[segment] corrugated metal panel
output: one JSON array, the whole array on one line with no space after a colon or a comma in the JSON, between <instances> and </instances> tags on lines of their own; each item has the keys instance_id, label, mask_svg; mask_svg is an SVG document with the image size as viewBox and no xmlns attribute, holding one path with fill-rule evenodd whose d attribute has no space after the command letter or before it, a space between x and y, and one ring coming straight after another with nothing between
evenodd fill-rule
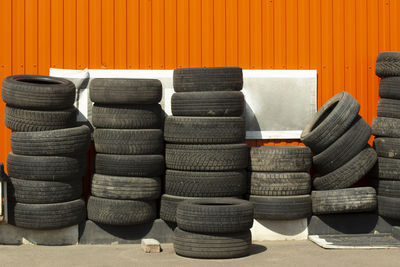
<instances>
[{"instance_id":1,"label":"corrugated metal panel","mask_svg":"<svg viewBox=\"0 0 400 267\"><path fill-rule=\"evenodd\" d=\"M379 51L400 50L400 2L395 0L108 0L1 0L0 5L0 79L12 74L29 73L48 74L48 67L65 68L95 68L172 69L178 67L188 67L237 65L247 69L318 69L318 102L319 106L336 93L344 89L356 97L362 106L361 113L370 123L376 114L376 105L378 98L378 79L374 74L375 59ZM9 132L2 123L0 129L0 160L5 161L9 148ZM297 144L297 142L272 141L256 141L251 144ZM0 104L0 117L4 118L4 104Z\"/></svg>"}]
</instances>

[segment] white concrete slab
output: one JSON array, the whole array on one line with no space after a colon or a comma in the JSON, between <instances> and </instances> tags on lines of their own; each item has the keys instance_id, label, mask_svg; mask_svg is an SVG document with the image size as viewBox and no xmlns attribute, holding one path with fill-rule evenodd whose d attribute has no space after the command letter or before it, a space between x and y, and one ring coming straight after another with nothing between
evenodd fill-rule
<instances>
[{"instance_id":1,"label":"white concrete slab","mask_svg":"<svg viewBox=\"0 0 400 267\"><path fill-rule=\"evenodd\" d=\"M251 229L252 237L253 241L261 241L284 240L307 240L308 237L307 220L305 217L304 219L292 220L263 220L255 219L253 225Z\"/></svg>"}]
</instances>

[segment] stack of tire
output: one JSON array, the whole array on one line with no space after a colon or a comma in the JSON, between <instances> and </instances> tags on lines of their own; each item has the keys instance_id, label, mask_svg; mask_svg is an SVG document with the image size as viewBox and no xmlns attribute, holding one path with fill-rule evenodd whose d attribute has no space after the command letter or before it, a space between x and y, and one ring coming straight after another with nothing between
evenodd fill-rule
<instances>
[{"instance_id":1,"label":"stack of tire","mask_svg":"<svg viewBox=\"0 0 400 267\"><path fill-rule=\"evenodd\" d=\"M311 177L309 173L312 162L312 155L310 149L306 147L282 146L263 146L261 147L251 147L250 152L249 176L250 180L250 201L254 206L254 218L258 219L281 220L291 220L305 218L311 216L311 199L310 195L311 189Z\"/></svg>"},{"instance_id":2,"label":"stack of tire","mask_svg":"<svg viewBox=\"0 0 400 267\"><path fill-rule=\"evenodd\" d=\"M175 229L174 246L175 252L179 255L187 257L200 258L231 258L240 257L248 255L251 244L251 234L250 229L253 223L253 207L248 201L237 199L221 198L211 200L207 199L189 200L183 201L178 205L176 214L177 226Z\"/></svg>"},{"instance_id":3,"label":"stack of tire","mask_svg":"<svg viewBox=\"0 0 400 267\"><path fill-rule=\"evenodd\" d=\"M377 159L376 151L367 144L371 134L371 129L368 123L362 118L358 114L360 107L359 103L349 94L345 92L341 92L336 95L320 108L302 132L301 139L313 152L313 164L316 173L313 182L314 188L318 191L313 191L311 196L313 212L315 214L345 213L354 212L366 212L376 210L376 194L374 188L370 187L354 188L350 188L372 169Z\"/></svg>"},{"instance_id":4,"label":"stack of tire","mask_svg":"<svg viewBox=\"0 0 400 267\"><path fill-rule=\"evenodd\" d=\"M12 151L7 158L8 179L9 223L19 227L34 229L56 229L78 224L86 218L86 212L85 201L81 199L82 189L82 177L86 170L86 154L90 145L90 129L86 126L75 127L77 110L73 107L75 96L75 86L69 81L64 79L46 76L30 75L16 75L5 78L2 85L2 99L6 102L5 119L6 126L12 130L11 139L11 147Z\"/></svg>"},{"instance_id":5,"label":"stack of tire","mask_svg":"<svg viewBox=\"0 0 400 267\"><path fill-rule=\"evenodd\" d=\"M114 225L135 225L151 222L156 218L157 212L156 200L160 197L161 187L161 179L164 169L162 122L162 115L159 103L162 96L162 86L160 80L150 79L125 79L119 78L111 79L101 78L92 80L89 86L91 99L94 103L92 111L92 123L95 128L94 133L94 143L96 152L95 163L95 171L91 183L91 195L88 200L88 219L101 224Z\"/></svg>"},{"instance_id":6,"label":"stack of tire","mask_svg":"<svg viewBox=\"0 0 400 267\"><path fill-rule=\"evenodd\" d=\"M375 171L375 175L378 180L378 213L384 217L394 219L400 219L400 52L383 52L378 55L376 65L376 75L380 77L379 94L381 98L378 103L377 112L378 117L375 118L372 124L372 132L376 137L374 140L374 147L378 155L378 160Z\"/></svg>"},{"instance_id":7,"label":"stack of tire","mask_svg":"<svg viewBox=\"0 0 400 267\"><path fill-rule=\"evenodd\" d=\"M169 116L165 119L164 138L166 142L166 164L165 193L161 199L160 218L168 222L176 222L175 214L178 203L186 199L224 197L242 197L246 190L246 174L245 169L248 164L248 148L245 139L245 120L241 117L244 110L244 96L240 91L243 85L242 69L234 67L226 68L205 68L175 69L173 79L175 92L172 97L171 104L173 116Z\"/></svg>"}]
</instances>

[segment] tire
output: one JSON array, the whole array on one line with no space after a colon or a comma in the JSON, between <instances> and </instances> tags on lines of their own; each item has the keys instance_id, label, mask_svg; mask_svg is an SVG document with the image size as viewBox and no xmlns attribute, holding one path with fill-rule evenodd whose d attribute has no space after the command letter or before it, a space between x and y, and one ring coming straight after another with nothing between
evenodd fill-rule
<instances>
[{"instance_id":1,"label":"tire","mask_svg":"<svg viewBox=\"0 0 400 267\"><path fill-rule=\"evenodd\" d=\"M193 258L216 259L224 259L241 257L249 255L251 244L251 232L248 230L240 233L218 234L205 234L193 233L182 230L177 227L174 232L174 249L176 253L181 256Z\"/></svg>"},{"instance_id":2,"label":"tire","mask_svg":"<svg viewBox=\"0 0 400 267\"><path fill-rule=\"evenodd\" d=\"M103 154L97 153L95 157L95 169L96 173L106 175L124 176L141 177L159 177L163 174L164 170L164 157L161 155L121 155Z\"/></svg>"},{"instance_id":3,"label":"tire","mask_svg":"<svg viewBox=\"0 0 400 267\"><path fill-rule=\"evenodd\" d=\"M310 150L308 147L290 146L262 146L258 147L250 147L250 160L249 167L252 171L263 172L302 172L307 171L311 168L312 160L312 155Z\"/></svg>"},{"instance_id":4,"label":"tire","mask_svg":"<svg viewBox=\"0 0 400 267\"><path fill-rule=\"evenodd\" d=\"M113 199L136 200L150 200L159 198L161 190L161 181L159 177L150 178L144 177L131 177L115 176L96 174L96 172L93 176L91 184L91 191L93 196L104 198Z\"/></svg>"},{"instance_id":5,"label":"tire","mask_svg":"<svg viewBox=\"0 0 400 267\"><path fill-rule=\"evenodd\" d=\"M22 132L45 131L58 129L69 128L76 126L77 108L71 108L66 110L50 111L45 111L27 110L18 108L14 108L10 106L6 106L5 111L5 126L13 131Z\"/></svg>"},{"instance_id":6,"label":"tire","mask_svg":"<svg viewBox=\"0 0 400 267\"><path fill-rule=\"evenodd\" d=\"M51 156L30 156L18 155L11 152L7 157L7 165L8 175L15 178L27 180L46 181L67 181L79 179L83 176L86 171L86 158L84 155L75 157Z\"/></svg>"},{"instance_id":7,"label":"tire","mask_svg":"<svg viewBox=\"0 0 400 267\"><path fill-rule=\"evenodd\" d=\"M312 209L314 214L329 214L348 213L367 212L374 211L377 206L377 202L375 189L371 187L359 187L357 188L351 188L334 190L320 191L312 191L311 197L312 199Z\"/></svg>"},{"instance_id":8,"label":"tire","mask_svg":"<svg viewBox=\"0 0 400 267\"><path fill-rule=\"evenodd\" d=\"M212 67L210 68L189 68L175 69L173 75L173 84L175 92L187 92L210 91L240 91L243 86L243 78L242 69L238 67Z\"/></svg>"},{"instance_id":9,"label":"tire","mask_svg":"<svg viewBox=\"0 0 400 267\"><path fill-rule=\"evenodd\" d=\"M61 110L71 108L75 100L75 87L73 83L67 79L38 75L15 75L6 77L3 81L1 93L4 101L7 105L18 108L37 110Z\"/></svg>"},{"instance_id":10,"label":"tire","mask_svg":"<svg viewBox=\"0 0 400 267\"><path fill-rule=\"evenodd\" d=\"M241 144L229 144L207 145L192 145L170 144L166 144L166 156L165 156L167 168L177 170L200 171L220 171L237 170L246 168L248 164L248 149L247 144L243 143Z\"/></svg>"},{"instance_id":11,"label":"tire","mask_svg":"<svg viewBox=\"0 0 400 267\"><path fill-rule=\"evenodd\" d=\"M382 180L379 181L378 191L377 195L382 196L389 197L400 198L400 181Z\"/></svg>"},{"instance_id":12,"label":"tire","mask_svg":"<svg viewBox=\"0 0 400 267\"><path fill-rule=\"evenodd\" d=\"M182 117L170 116L165 119L164 136L165 141L172 143L204 144L210 144L241 143L245 141L245 120L240 117Z\"/></svg>"},{"instance_id":13,"label":"tire","mask_svg":"<svg viewBox=\"0 0 400 267\"><path fill-rule=\"evenodd\" d=\"M160 81L156 79L138 79L116 78L96 78L91 81L89 86L90 88L90 97L92 102L103 104L133 105L134 104L157 104L160 102L162 95L162 85Z\"/></svg>"},{"instance_id":14,"label":"tire","mask_svg":"<svg viewBox=\"0 0 400 267\"><path fill-rule=\"evenodd\" d=\"M88 208L88 219L98 223L106 224L111 225L134 225L148 223L156 219L156 206L154 201L125 200L108 199L91 196L88 199L87 210Z\"/></svg>"},{"instance_id":15,"label":"tire","mask_svg":"<svg viewBox=\"0 0 400 267\"><path fill-rule=\"evenodd\" d=\"M89 150L91 137L90 130L87 126L80 126L78 127L58 130L37 132L13 132L11 135L11 148L13 153L22 155L43 156L68 155L73 155L86 153Z\"/></svg>"},{"instance_id":16,"label":"tire","mask_svg":"<svg viewBox=\"0 0 400 267\"><path fill-rule=\"evenodd\" d=\"M98 128L121 129L160 129L162 117L161 112L161 106L157 104L155 105L108 105L94 104L92 111L92 125Z\"/></svg>"},{"instance_id":17,"label":"tire","mask_svg":"<svg viewBox=\"0 0 400 267\"><path fill-rule=\"evenodd\" d=\"M387 77L396 76L400 76L400 53L398 52L382 52L378 54L377 58L375 71L376 75L382 78Z\"/></svg>"},{"instance_id":18,"label":"tire","mask_svg":"<svg viewBox=\"0 0 400 267\"><path fill-rule=\"evenodd\" d=\"M400 198L395 198L391 197L381 196L377 195L378 203L378 214L383 217L399 220L400 218Z\"/></svg>"},{"instance_id":19,"label":"tire","mask_svg":"<svg viewBox=\"0 0 400 267\"><path fill-rule=\"evenodd\" d=\"M392 99L396 99L400 100L400 77L386 77L388 78L383 78L380 80L379 87L379 96L382 98Z\"/></svg>"},{"instance_id":20,"label":"tire","mask_svg":"<svg viewBox=\"0 0 400 267\"><path fill-rule=\"evenodd\" d=\"M75 200L80 198L82 194L82 179L76 179L68 181L39 181L18 179L9 177L10 181L8 184L9 199L14 202L30 204L45 204L65 202Z\"/></svg>"},{"instance_id":21,"label":"tire","mask_svg":"<svg viewBox=\"0 0 400 267\"><path fill-rule=\"evenodd\" d=\"M400 138L400 119L395 118L379 117L375 117L372 123L372 134L378 137L387 137Z\"/></svg>"},{"instance_id":22,"label":"tire","mask_svg":"<svg viewBox=\"0 0 400 267\"><path fill-rule=\"evenodd\" d=\"M171 111L174 116L184 116L207 117L237 117L242 116L244 109L244 96L241 92L235 91L218 91L214 92L189 92L173 93L171 100Z\"/></svg>"},{"instance_id":23,"label":"tire","mask_svg":"<svg viewBox=\"0 0 400 267\"><path fill-rule=\"evenodd\" d=\"M357 155L355 157L339 168L325 175L316 177L313 182L314 187L318 190L325 190L342 189L347 188L353 185L357 182L373 168L377 160L377 156L375 150L369 147L363 150Z\"/></svg>"},{"instance_id":24,"label":"tire","mask_svg":"<svg viewBox=\"0 0 400 267\"><path fill-rule=\"evenodd\" d=\"M176 221L179 228L186 231L200 233L232 233L245 231L250 229L253 224L253 206L249 201L237 199L224 199L216 198L214 199L200 199L181 202L177 207L176 216Z\"/></svg>"},{"instance_id":25,"label":"tire","mask_svg":"<svg viewBox=\"0 0 400 267\"><path fill-rule=\"evenodd\" d=\"M320 174L326 174L335 170L339 168L345 164L350 160L356 156L365 147L370 137L371 133L371 129L369 125L365 120L358 116L351 127L339 138L334 142L326 149L313 157L313 164Z\"/></svg>"},{"instance_id":26,"label":"tire","mask_svg":"<svg viewBox=\"0 0 400 267\"><path fill-rule=\"evenodd\" d=\"M396 138L378 137L380 138L375 138L373 144L378 156L380 157L391 158L395 158L399 159L400 157L400 138Z\"/></svg>"},{"instance_id":27,"label":"tire","mask_svg":"<svg viewBox=\"0 0 400 267\"><path fill-rule=\"evenodd\" d=\"M163 135L161 130L155 129L130 130L124 129L122 130L118 129L94 129L94 140L96 152L101 153L109 154L132 155L157 154L161 154L163 150Z\"/></svg>"},{"instance_id":28,"label":"tire","mask_svg":"<svg viewBox=\"0 0 400 267\"><path fill-rule=\"evenodd\" d=\"M378 117L383 117L398 118L399 120L400 116L400 100L386 99L381 99L378 101L377 112Z\"/></svg>"},{"instance_id":29,"label":"tire","mask_svg":"<svg viewBox=\"0 0 400 267\"><path fill-rule=\"evenodd\" d=\"M73 201L58 203L46 204L35 204L15 203L11 203L9 207L9 223L15 226L24 228L48 230L49 229L58 229L78 224L84 221L86 217L85 203L83 199L78 199Z\"/></svg>"},{"instance_id":30,"label":"tire","mask_svg":"<svg viewBox=\"0 0 400 267\"><path fill-rule=\"evenodd\" d=\"M282 196L303 195L310 194L311 190L311 178L309 173L305 172L249 172L250 182L250 195L267 196Z\"/></svg>"},{"instance_id":31,"label":"tire","mask_svg":"<svg viewBox=\"0 0 400 267\"><path fill-rule=\"evenodd\" d=\"M247 176L245 170L225 172L193 172L185 171L167 170L165 178L165 193L171 195L189 197L226 197L243 195L247 190Z\"/></svg>"},{"instance_id":32,"label":"tire","mask_svg":"<svg viewBox=\"0 0 400 267\"><path fill-rule=\"evenodd\" d=\"M378 157L377 164L376 164L372 173L374 176L380 179L384 179L399 180L400 182L400 159Z\"/></svg>"},{"instance_id":33,"label":"tire","mask_svg":"<svg viewBox=\"0 0 400 267\"><path fill-rule=\"evenodd\" d=\"M310 195L286 196L258 196L250 195L250 202L252 202L254 206L254 218L258 219L281 220L291 220L305 218L310 217L312 213L311 208L311 200Z\"/></svg>"},{"instance_id":34,"label":"tire","mask_svg":"<svg viewBox=\"0 0 400 267\"><path fill-rule=\"evenodd\" d=\"M360 109L360 105L348 92L342 92L337 94L322 106L305 127L301 135L301 141L311 149L316 155L324 150L340 137L350 126L356 117Z\"/></svg>"}]
</instances>

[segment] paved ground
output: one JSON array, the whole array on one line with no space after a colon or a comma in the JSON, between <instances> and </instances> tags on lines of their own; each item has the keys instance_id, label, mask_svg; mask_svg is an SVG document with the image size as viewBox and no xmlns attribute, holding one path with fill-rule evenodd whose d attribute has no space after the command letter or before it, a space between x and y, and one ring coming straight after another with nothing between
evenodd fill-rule
<instances>
[{"instance_id":1,"label":"paved ground","mask_svg":"<svg viewBox=\"0 0 400 267\"><path fill-rule=\"evenodd\" d=\"M258 242L252 246L252 255L240 259L222 260L209 260L189 259L175 255L171 244L162 244L163 252L159 254L146 254L141 250L140 245L87 245L56 247L22 245L23 246L0 246L0 266L54 266L58 267L67 266L119 266L138 266L142 267L151 266L163 267L174 266L228 266L232 267L237 266L243 267L248 266L254 267L263 266L333 266L337 267L348 266L400 266L400 249L358 250L325 250L308 241L275 241L271 242Z\"/></svg>"}]
</instances>

